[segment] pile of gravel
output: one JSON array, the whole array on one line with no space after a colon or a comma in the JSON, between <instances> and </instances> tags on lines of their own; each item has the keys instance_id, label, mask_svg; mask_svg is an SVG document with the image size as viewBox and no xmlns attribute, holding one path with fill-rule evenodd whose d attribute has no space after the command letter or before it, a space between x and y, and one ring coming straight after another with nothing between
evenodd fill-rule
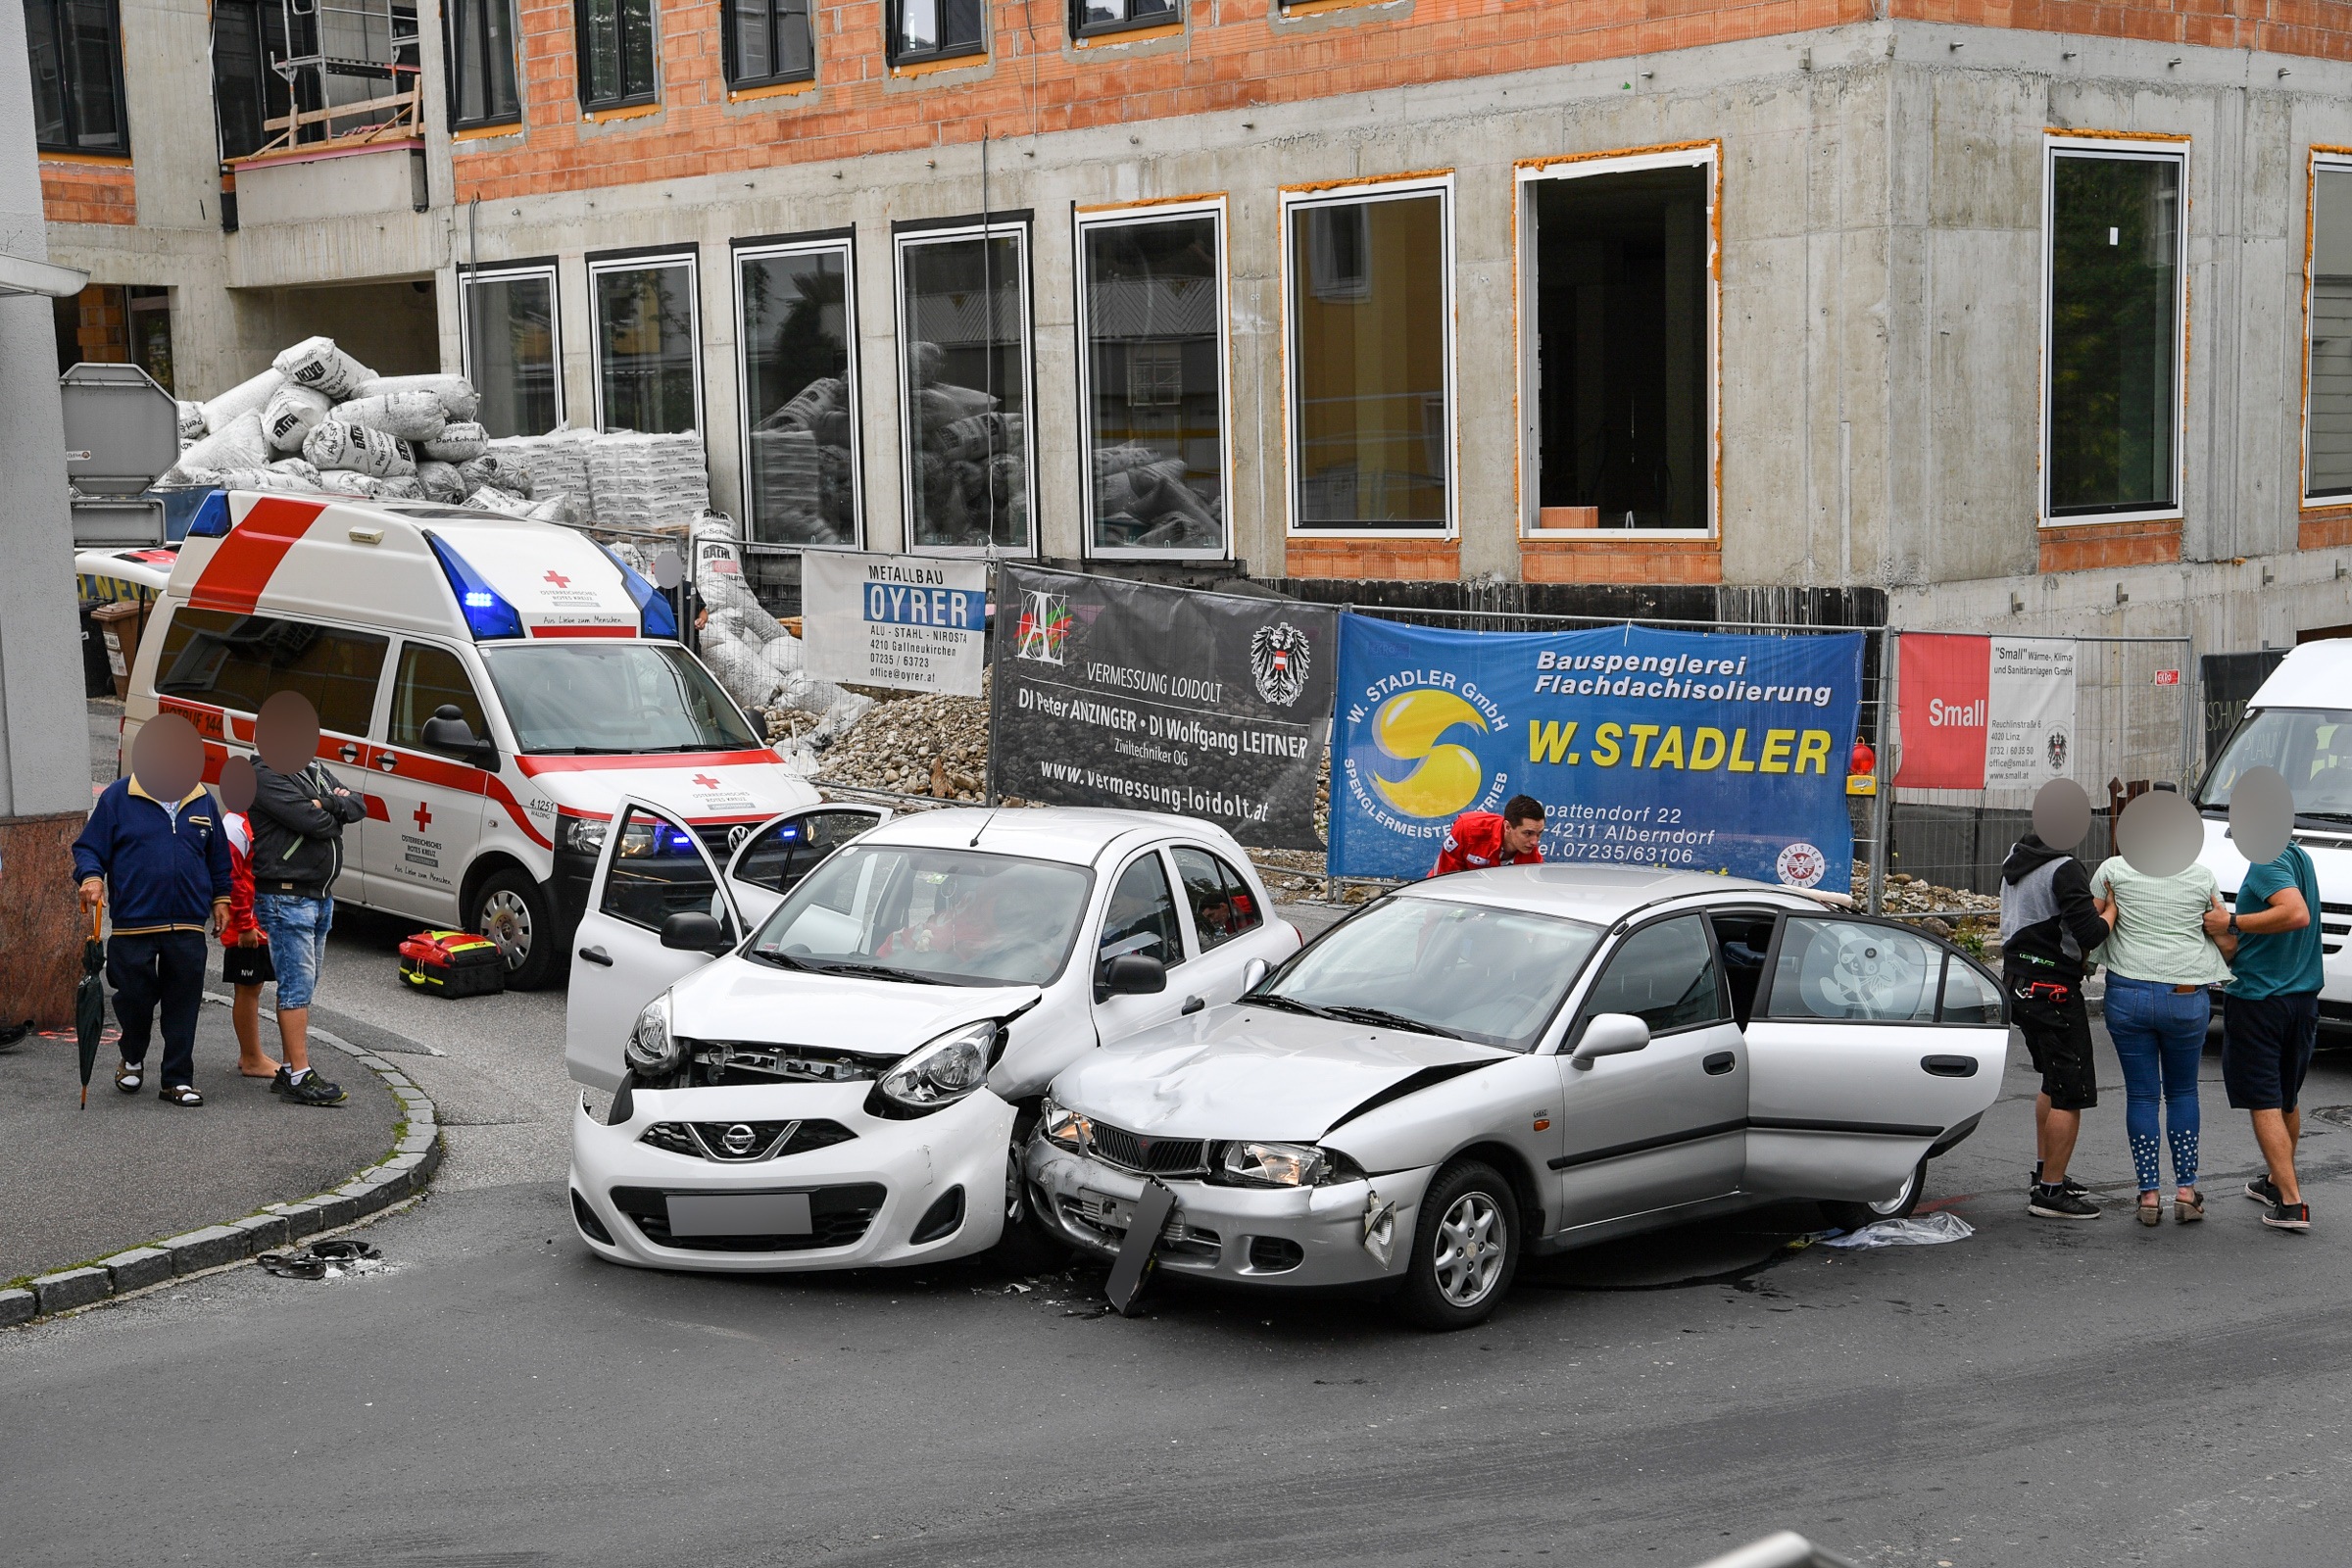
<instances>
[{"instance_id":1,"label":"pile of gravel","mask_svg":"<svg viewBox=\"0 0 2352 1568\"><path fill-rule=\"evenodd\" d=\"M988 698L983 697L912 696L878 704L822 755L814 782L930 796L963 802L979 802L985 795L988 735ZM771 733L780 714L770 713Z\"/></svg>"},{"instance_id":2,"label":"pile of gravel","mask_svg":"<svg viewBox=\"0 0 2352 1568\"><path fill-rule=\"evenodd\" d=\"M1932 884L1902 872L1891 872L1886 879L1884 906L1888 913L1915 913L1929 911L1978 911L1998 914L1999 898ZM1867 898L1868 869L1858 862L1853 873L1852 892L1857 899Z\"/></svg>"}]
</instances>

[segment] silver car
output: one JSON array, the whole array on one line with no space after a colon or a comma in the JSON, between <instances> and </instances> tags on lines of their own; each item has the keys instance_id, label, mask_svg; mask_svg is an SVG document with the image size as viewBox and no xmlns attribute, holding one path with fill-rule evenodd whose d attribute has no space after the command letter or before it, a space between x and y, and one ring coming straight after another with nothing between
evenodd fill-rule
<instances>
[{"instance_id":1,"label":"silver car","mask_svg":"<svg viewBox=\"0 0 2352 1568\"><path fill-rule=\"evenodd\" d=\"M1929 933L1859 916L1793 890L1711 875L1543 865L1465 873L1406 887L1364 908L1225 1004L1092 1052L1055 1077L1025 1158L1037 1210L1076 1248L1182 1275L1269 1287L1373 1286L1423 1327L1467 1328L1493 1312L1524 1255L1550 1253L1783 1199L1818 1200L1833 1223L1849 1227L1912 1211L1930 1159L1967 1137L1998 1093L2007 1047L2006 1003L1992 974ZM1129 1235L1138 1209L1165 1216L1154 1234Z\"/></svg>"}]
</instances>

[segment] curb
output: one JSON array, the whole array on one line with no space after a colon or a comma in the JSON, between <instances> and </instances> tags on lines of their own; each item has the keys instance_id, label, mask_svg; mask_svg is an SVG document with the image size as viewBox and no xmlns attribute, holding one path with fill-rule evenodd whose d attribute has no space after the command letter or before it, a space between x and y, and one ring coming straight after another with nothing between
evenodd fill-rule
<instances>
[{"instance_id":1,"label":"curb","mask_svg":"<svg viewBox=\"0 0 2352 1568\"><path fill-rule=\"evenodd\" d=\"M434 1104L395 1064L337 1039L331 1043L376 1075L401 1102L407 1130L390 1152L338 1187L297 1201L270 1204L253 1214L134 1248L92 1264L35 1277L26 1288L0 1290L0 1328L16 1327L180 1278L223 1267L324 1232L344 1228L421 1194L445 1157Z\"/></svg>"}]
</instances>

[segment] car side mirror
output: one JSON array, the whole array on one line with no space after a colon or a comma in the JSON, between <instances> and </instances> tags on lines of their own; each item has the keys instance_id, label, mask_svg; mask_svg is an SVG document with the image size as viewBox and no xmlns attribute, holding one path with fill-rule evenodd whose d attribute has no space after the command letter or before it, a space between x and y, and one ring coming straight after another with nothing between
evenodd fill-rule
<instances>
[{"instance_id":1,"label":"car side mirror","mask_svg":"<svg viewBox=\"0 0 2352 1568\"><path fill-rule=\"evenodd\" d=\"M1248 961L1242 973L1242 988L1245 993L1253 990L1270 973L1271 967L1269 961L1261 957L1254 957Z\"/></svg>"},{"instance_id":2,"label":"car side mirror","mask_svg":"<svg viewBox=\"0 0 2352 1568\"><path fill-rule=\"evenodd\" d=\"M424 722L419 739L424 748L461 757L471 765L491 770L497 770L498 760L495 745L488 740L474 735L459 708L452 704L443 704Z\"/></svg>"},{"instance_id":3,"label":"car side mirror","mask_svg":"<svg viewBox=\"0 0 2352 1568\"><path fill-rule=\"evenodd\" d=\"M1099 1003L1116 995L1148 995L1165 992L1167 981L1165 966L1159 959L1142 954L1124 954L1109 959L1100 971L1096 988L1096 999Z\"/></svg>"},{"instance_id":4,"label":"car side mirror","mask_svg":"<svg viewBox=\"0 0 2352 1568\"><path fill-rule=\"evenodd\" d=\"M1642 1051L1649 1044L1650 1036L1646 1023L1637 1016L1623 1013L1601 1013L1589 1020L1571 1057L1572 1065L1579 1069L1590 1069L1597 1057Z\"/></svg>"},{"instance_id":5,"label":"car side mirror","mask_svg":"<svg viewBox=\"0 0 2352 1568\"><path fill-rule=\"evenodd\" d=\"M697 911L687 911L669 915L660 928L660 942L664 949L707 953L714 956L728 951L733 945L720 923L710 914Z\"/></svg>"}]
</instances>

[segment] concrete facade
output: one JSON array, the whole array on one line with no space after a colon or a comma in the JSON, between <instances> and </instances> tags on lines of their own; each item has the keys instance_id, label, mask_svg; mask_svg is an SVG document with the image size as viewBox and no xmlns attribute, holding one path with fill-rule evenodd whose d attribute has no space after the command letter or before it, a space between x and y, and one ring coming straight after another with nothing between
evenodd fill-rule
<instances>
[{"instance_id":1,"label":"concrete facade","mask_svg":"<svg viewBox=\"0 0 2352 1568\"><path fill-rule=\"evenodd\" d=\"M1082 557L1074 209L1221 193L1229 304L1230 552L1252 575L1883 589L1893 624L1965 629L2193 634L2200 652L2253 648L2352 618L2352 509L2301 507L2306 224L2312 149L2352 147L2352 70L2344 37L2310 26L2244 34L2299 53L2055 29L2062 23L2155 34L2137 22L2046 16L2039 26L1971 26L1807 10L1801 30L1735 7L1702 31L1580 32L1581 49L1500 46L1425 71L1379 38L1439 24L1412 2L1267 16L1207 10L1173 31L1053 48L1023 43L1001 9L998 57L930 74L840 71L868 4L820 12L818 83L780 97L724 93L711 5L663 12L662 105L594 117L572 98L567 8L525 4L523 123L450 136L437 22L425 19L425 211L406 200L405 149L342 160L382 165L304 221L257 196L239 232L222 235L208 150L167 127L209 122L200 5L127 6L137 221L50 223L52 255L108 282L172 285L181 396L217 393L309 331L348 332L389 357L417 338L385 309L431 307L440 364L459 367L459 269L557 257L564 403L574 424L593 410L588 253L690 245L699 254L702 393L715 505L743 514L733 239L854 229L866 547L906 545L894 223L994 213L1030 214L1039 553ZM1712 537L1525 538L1517 170L1524 162L1701 144L1719 158L1718 524ZM1455 533L1441 540L1289 532L1280 221L1284 188L1443 172L1451 181ZM2166 137L2186 150L2187 335L2178 520L2049 526L2039 520L2045 144L2052 133ZM1272 28L1278 47L1233 94L1184 74L1240 25ZM1102 97L1051 90L1082 69L1100 72ZM1332 54L1312 84L1282 63ZM379 210L354 210L347 191L381 186ZM1030 36L1054 38L1060 13L1044 7Z\"/></svg>"}]
</instances>

